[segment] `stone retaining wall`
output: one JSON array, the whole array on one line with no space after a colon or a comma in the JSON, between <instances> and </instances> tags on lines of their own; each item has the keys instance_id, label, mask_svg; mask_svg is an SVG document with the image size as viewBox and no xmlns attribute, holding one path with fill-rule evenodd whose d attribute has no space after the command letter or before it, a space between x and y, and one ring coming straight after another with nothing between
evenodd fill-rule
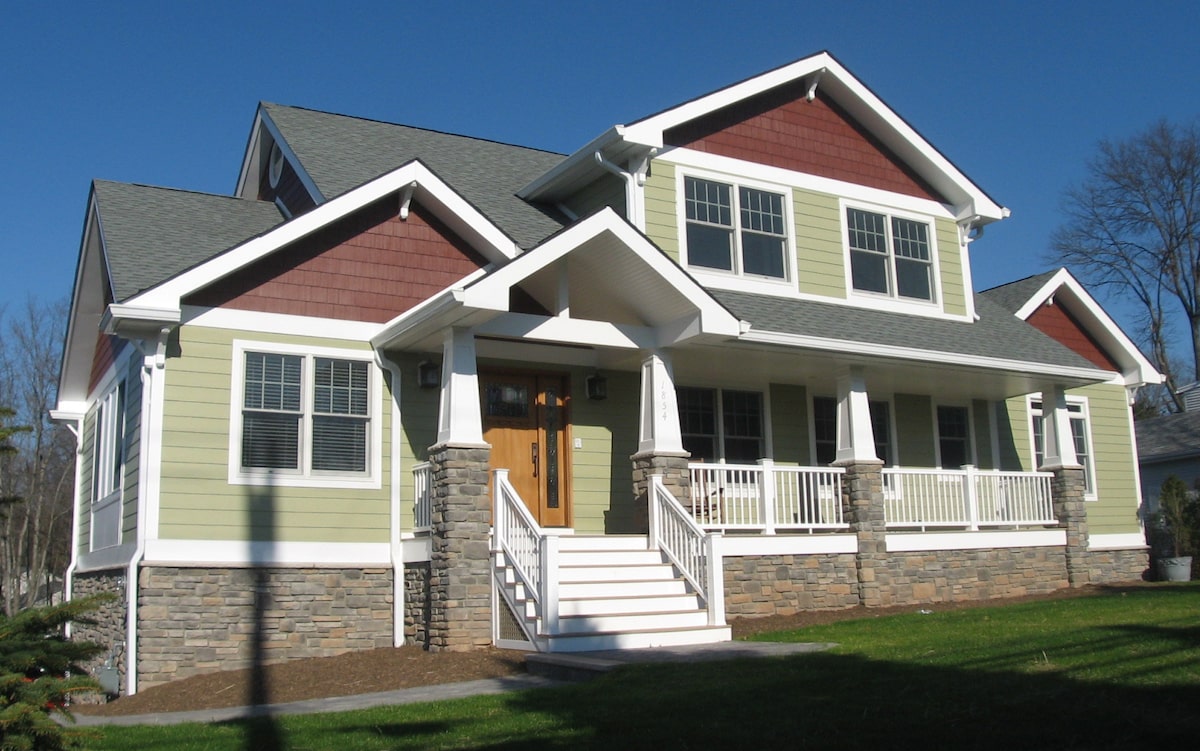
<instances>
[{"instance_id":1,"label":"stone retaining wall","mask_svg":"<svg viewBox=\"0 0 1200 751\"><path fill-rule=\"evenodd\" d=\"M126 593L124 569L75 574L72 583L72 598L77 599L94 594L109 593L115 598L104 604L91 614L96 624L73 623L71 632L73 640L93 642L105 648L102 654L84 665L91 674L98 677L98 670L105 665L116 666L119 679L120 693L124 693L126 670Z\"/></svg>"},{"instance_id":2,"label":"stone retaining wall","mask_svg":"<svg viewBox=\"0 0 1200 751\"><path fill-rule=\"evenodd\" d=\"M139 581L139 689L192 675L308 657L332 656L350 651L392 646L392 570L385 568L353 569L271 568L182 568L148 567L141 569Z\"/></svg>"}]
</instances>

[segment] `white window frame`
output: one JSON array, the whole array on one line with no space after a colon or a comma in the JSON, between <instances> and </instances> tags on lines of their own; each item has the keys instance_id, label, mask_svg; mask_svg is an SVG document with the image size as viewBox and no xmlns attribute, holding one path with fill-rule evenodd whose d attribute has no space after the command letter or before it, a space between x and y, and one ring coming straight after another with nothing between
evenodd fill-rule
<instances>
[{"instance_id":1,"label":"white window frame","mask_svg":"<svg viewBox=\"0 0 1200 751\"><path fill-rule=\"evenodd\" d=\"M899 312L917 312L928 314L931 309L940 310L943 298L941 286L937 224L933 216L876 204L839 199L839 212L847 298L870 302L870 306L877 309ZM848 213L851 209L884 216L887 235L886 267L888 291L883 293L857 289L854 285L852 263L854 251L851 246ZM926 225L929 232L930 254L929 270L931 300L899 296L896 275L896 260L891 222L893 217Z\"/></svg>"},{"instance_id":2,"label":"white window frame","mask_svg":"<svg viewBox=\"0 0 1200 751\"><path fill-rule=\"evenodd\" d=\"M715 412L714 419L716 446L716 456L709 461L717 463L729 463L725 453L725 442L728 437L725 429L724 406L724 397L726 392L754 393L759 396L762 413L760 417L762 428L760 458L771 458L771 445L772 439L770 421L770 406L769 395L766 389L751 387L725 387L697 384L676 384L676 390L689 389L715 392L714 407ZM744 438L744 436L737 436L734 438Z\"/></svg>"},{"instance_id":3,"label":"white window frame","mask_svg":"<svg viewBox=\"0 0 1200 751\"><path fill-rule=\"evenodd\" d=\"M377 489L381 487L382 445L382 378L370 351L268 342L235 340L233 346L230 404L229 455L228 481L232 484L266 486L352 488ZM299 441L300 469L242 468L243 412L246 356L249 352L302 357L301 409ZM364 362L368 365L368 424L366 453L366 472L346 472L312 471L311 442L314 393L313 367L317 357Z\"/></svg>"},{"instance_id":4,"label":"white window frame","mask_svg":"<svg viewBox=\"0 0 1200 751\"><path fill-rule=\"evenodd\" d=\"M88 492L90 499L89 549L93 551L120 545L123 529L123 511L125 452L127 423L128 395L124 379L116 378L96 400L93 430L91 473ZM115 503L115 529L105 533L115 533L111 540L96 539L101 522L108 521Z\"/></svg>"},{"instance_id":5,"label":"white window frame","mask_svg":"<svg viewBox=\"0 0 1200 751\"><path fill-rule=\"evenodd\" d=\"M958 470L965 465L954 466L945 466L943 461L941 444L942 440L941 427L938 417L938 409L944 407L964 410L966 415L966 465L978 466L978 460L975 437L974 414L970 404L950 402L934 402L932 406L932 417L934 432L934 444L937 467L949 470Z\"/></svg>"},{"instance_id":6,"label":"white window frame","mask_svg":"<svg viewBox=\"0 0 1200 751\"><path fill-rule=\"evenodd\" d=\"M1096 474L1095 459L1096 446L1093 436L1088 397L1067 395L1065 399L1069 415L1069 421L1082 420L1084 427L1084 434L1089 450L1083 463L1085 470L1085 501L1098 501L1098 482ZM1033 470L1037 471L1039 464L1037 456L1036 435L1034 424L1035 418L1044 418L1043 401L1042 394L1028 394L1027 400L1029 448ZM1074 426L1070 440L1074 441Z\"/></svg>"},{"instance_id":7,"label":"white window frame","mask_svg":"<svg viewBox=\"0 0 1200 751\"><path fill-rule=\"evenodd\" d=\"M795 227L792 189L786 185L736 177L731 175L688 168L676 168L676 187L677 232L681 265L704 284L722 288L754 292L765 292L778 295L782 292L794 292L797 287L797 263L795 245ZM730 187L734 245L734 270L727 270L692 265L689 261L687 237L686 182L688 178L724 184ZM743 267L739 187L781 195L784 226L784 278L743 273Z\"/></svg>"}]
</instances>

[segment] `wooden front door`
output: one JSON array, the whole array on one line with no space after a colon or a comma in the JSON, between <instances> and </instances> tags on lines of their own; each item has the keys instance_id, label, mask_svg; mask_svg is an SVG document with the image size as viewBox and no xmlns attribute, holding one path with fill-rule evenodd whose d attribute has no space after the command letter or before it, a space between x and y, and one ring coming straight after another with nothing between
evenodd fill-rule
<instances>
[{"instance_id":1,"label":"wooden front door","mask_svg":"<svg viewBox=\"0 0 1200 751\"><path fill-rule=\"evenodd\" d=\"M562 527L568 524L568 477L566 403L566 380L564 376L520 373L483 373L480 378L484 438L491 446L491 465L495 468L508 468L511 483L541 526Z\"/></svg>"}]
</instances>

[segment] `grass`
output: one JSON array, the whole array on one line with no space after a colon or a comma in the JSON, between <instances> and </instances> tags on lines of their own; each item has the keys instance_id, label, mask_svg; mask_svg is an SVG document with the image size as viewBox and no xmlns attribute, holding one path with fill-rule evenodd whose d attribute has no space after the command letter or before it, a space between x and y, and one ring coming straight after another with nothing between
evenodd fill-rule
<instances>
[{"instance_id":1,"label":"grass","mask_svg":"<svg viewBox=\"0 0 1200 751\"><path fill-rule=\"evenodd\" d=\"M300 749L348 751L394 749L586 749L801 748L1170 749L1194 747L1200 737L1200 584L1137 589L1088 598L856 620L761 637L773 641L833 641L841 646L829 652L779 659L700 664L631 666L583 685L431 704L202 726L106 728L97 750L184 751Z\"/></svg>"}]
</instances>

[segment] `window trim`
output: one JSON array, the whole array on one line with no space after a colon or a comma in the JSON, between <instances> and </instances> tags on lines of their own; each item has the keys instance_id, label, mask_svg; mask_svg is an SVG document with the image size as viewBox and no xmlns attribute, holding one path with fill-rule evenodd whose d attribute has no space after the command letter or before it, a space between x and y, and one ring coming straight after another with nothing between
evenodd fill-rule
<instances>
[{"instance_id":1,"label":"window trim","mask_svg":"<svg viewBox=\"0 0 1200 751\"><path fill-rule=\"evenodd\" d=\"M979 467L975 431L975 419L972 405L968 403L950 402L933 402L932 411L936 466L941 469L958 470L963 466L967 465ZM946 408L963 409L966 415L966 460L965 465L946 467L943 460L941 444L942 440L940 420L938 414L939 408Z\"/></svg>"},{"instance_id":2,"label":"window trim","mask_svg":"<svg viewBox=\"0 0 1200 751\"><path fill-rule=\"evenodd\" d=\"M927 314L931 310L942 310L944 301L940 268L940 249L938 241L936 217L894 207L839 198L839 210L846 293L848 298L861 302L869 300L872 308L897 312L919 312ZM881 293L858 289L853 285L852 254L848 213L851 209L884 216L888 239L887 268L889 293ZM931 300L899 296L896 279L896 260L891 222L895 218L920 223L928 226L930 242L930 286Z\"/></svg>"},{"instance_id":3,"label":"window trim","mask_svg":"<svg viewBox=\"0 0 1200 751\"><path fill-rule=\"evenodd\" d=\"M1085 434L1089 450L1084 464L1085 472L1085 488L1084 497L1085 501L1097 501L1099 497L1095 460L1096 445L1094 439L1088 397L1082 396L1066 395L1065 399L1069 414L1072 407L1079 407L1079 417L1069 416L1069 420L1079 419L1083 421ZM1043 397L1040 392L1027 395L1026 399L1029 447L1033 471L1037 471L1039 463L1037 458L1036 435L1034 424L1034 417L1044 417ZM1039 404L1035 409L1034 403Z\"/></svg>"},{"instance_id":4,"label":"window trim","mask_svg":"<svg viewBox=\"0 0 1200 751\"><path fill-rule=\"evenodd\" d=\"M730 387L695 384L680 384L675 385L677 402L679 390L688 389L714 392L715 397L713 401L716 450L717 456L708 461L721 464L730 463L725 455L727 437L725 430L724 392L740 392L758 394L761 411L760 419L763 433L759 436L762 458L772 458L772 435L770 421L770 404L769 393L767 389L751 387ZM681 420L681 437L697 434L684 434ZM691 456L688 461L705 461Z\"/></svg>"},{"instance_id":5,"label":"window trim","mask_svg":"<svg viewBox=\"0 0 1200 751\"><path fill-rule=\"evenodd\" d=\"M728 174L676 166L675 173L677 231L680 265L695 277L715 286L748 291L764 291L778 295L783 288L794 292L798 287L798 267L795 242L796 229L793 208L793 190L788 185L738 177ZM731 192L735 262L736 269L730 271L708 267L692 265L689 261L687 238L686 182L688 178L729 185ZM740 187L779 195L782 199L784 230L784 279L742 272L743 262L741 238Z\"/></svg>"},{"instance_id":6,"label":"window trim","mask_svg":"<svg viewBox=\"0 0 1200 751\"><path fill-rule=\"evenodd\" d=\"M258 341L234 340L232 345L228 464L229 484L263 486L348 488L378 489L382 486L383 442L383 377L370 351ZM242 438L246 356L248 352L298 356L303 359L301 401L300 466L298 470L241 467ZM366 453L367 467L366 472L344 473L312 470L311 466L314 375L313 365L316 358L326 358L364 362L368 364L368 425Z\"/></svg>"},{"instance_id":7,"label":"window trim","mask_svg":"<svg viewBox=\"0 0 1200 751\"><path fill-rule=\"evenodd\" d=\"M91 473L88 484L89 535L88 549L93 552L119 546L122 542L124 523L124 502L126 451L128 436L128 391L125 377L116 377L108 384L94 402L94 414L92 430ZM116 504L116 534L112 543L98 547L96 542L97 520L100 511L108 509ZM108 481L102 484L102 478Z\"/></svg>"}]
</instances>

